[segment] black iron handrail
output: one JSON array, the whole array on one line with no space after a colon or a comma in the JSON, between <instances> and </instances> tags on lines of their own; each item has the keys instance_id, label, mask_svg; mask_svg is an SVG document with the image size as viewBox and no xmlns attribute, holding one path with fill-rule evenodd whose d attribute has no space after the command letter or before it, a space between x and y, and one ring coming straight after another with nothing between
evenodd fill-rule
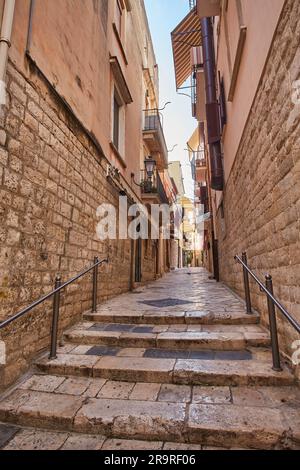
<instances>
[{"instance_id":1,"label":"black iron handrail","mask_svg":"<svg viewBox=\"0 0 300 470\"><path fill-rule=\"evenodd\" d=\"M252 311L249 282L249 274L259 286L261 291L265 293L267 297L270 327L273 361L273 369L277 371L281 371L279 347L278 344L278 336L275 305L278 309L300 335L300 325L284 307L274 296L273 287L273 281L272 276L266 274L265 279L266 285L263 284L253 271L249 268L247 260L247 254L244 252L241 257L237 255L234 257L243 267L245 296L246 302L247 313L252 315Z\"/></svg>"},{"instance_id":2,"label":"black iron handrail","mask_svg":"<svg viewBox=\"0 0 300 470\"><path fill-rule=\"evenodd\" d=\"M32 310L52 297L54 297L53 304L53 315L51 339L51 346L50 359L56 358L57 332L58 328L59 308L60 292L65 288L72 284L93 270L92 312L95 312L97 308L97 290L98 268L101 264L109 262L108 258L100 260L95 256L93 265L87 268L74 277L62 284L60 276L57 276L55 280L55 288L49 293L34 302L16 314L0 323L0 330L6 327Z\"/></svg>"}]
</instances>

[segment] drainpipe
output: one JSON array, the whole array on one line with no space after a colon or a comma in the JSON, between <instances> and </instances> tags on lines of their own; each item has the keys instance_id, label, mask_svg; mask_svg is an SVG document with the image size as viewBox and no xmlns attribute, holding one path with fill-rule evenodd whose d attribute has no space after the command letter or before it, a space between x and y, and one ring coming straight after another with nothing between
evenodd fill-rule
<instances>
[{"instance_id":1,"label":"drainpipe","mask_svg":"<svg viewBox=\"0 0 300 470\"><path fill-rule=\"evenodd\" d=\"M208 142L210 151L211 183L211 188L218 191L222 191L224 178L221 147L221 136L219 116L219 106L217 98L216 89L215 58L213 35L213 30L211 18L206 17L206 18L201 19L202 41L204 67L206 96L206 109L208 132Z\"/></svg>"},{"instance_id":2,"label":"drainpipe","mask_svg":"<svg viewBox=\"0 0 300 470\"><path fill-rule=\"evenodd\" d=\"M1 29L0 46L0 104L6 105L6 84L5 82L7 66L8 56L8 52L11 45L11 36L12 32L13 22L15 7L15 0L5 0Z\"/></svg>"}]
</instances>

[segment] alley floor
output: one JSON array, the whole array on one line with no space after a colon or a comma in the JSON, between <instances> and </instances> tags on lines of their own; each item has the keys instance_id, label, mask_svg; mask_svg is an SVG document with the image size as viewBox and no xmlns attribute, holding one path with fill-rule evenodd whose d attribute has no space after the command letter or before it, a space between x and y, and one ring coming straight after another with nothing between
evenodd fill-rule
<instances>
[{"instance_id":1,"label":"alley floor","mask_svg":"<svg viewBox=\"0 0 300 470\"><path fill-rule=\"evenodd\" d=\"M99 306L97 313L85 312L81 322L64 333L64 346L59 348L57 359L50 361L47 354L37 360L29 374L22 378L14 388L2 396L0 404L0 449L120 449L171 450L224 448L279 449L300 448L300 390L287 366L280 372L273 372L269 333L260 326L259 315L246 315L244 303L225 286L210 279L204 269L184 269L168 274L163 278L133 292L119 296Z\"/></svg>"}]
</instances>

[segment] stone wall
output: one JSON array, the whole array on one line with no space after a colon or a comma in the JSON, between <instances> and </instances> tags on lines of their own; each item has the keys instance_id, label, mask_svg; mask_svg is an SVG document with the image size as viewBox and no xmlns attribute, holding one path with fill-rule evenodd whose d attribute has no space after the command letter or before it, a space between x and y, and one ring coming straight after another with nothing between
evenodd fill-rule
<instances>
[{"instance_id":1,"label":"stone wall","mask_svg":"<svg viewBox=\"0 0 300 470\"><path fill-rule=\"evenodd\" d=\"M99 149L49 85L33 66L29 74L39 86L35 88L9 63L8 72L8 103L1 116L0 146L0 320L5 319L52 289L56 274L60 273L63 280L67 280L89 264L96 255L105 258L109 253L110 263L99 270L99 302L130 289L131 267L131 245L130 240L101 242L96 237L96 209L103 201L117 206L119 193L106 179L107 162ZM27 367L33 356L49 345L52 304L48 302L0 332L0 339L6 342L7 366L1 370L0 379L1 386L9 385ZM90 274L84 279L68 288L61 298L60 332L78 320L81 313L91 308L92 283ZM148 253L145 268L145 279L153 279L155 271L155 261Z\"/></svg>"},{"instance_id":2,"label":"stone wall","mask_svg":"<svg viewBox=\"0 0 300 470\"><path fill-rule=\"evenodd\" d=\"M219 209L217 220L220 255L220 269L221 279L243 296L242 273L241 267L234 262L234 254L247 251L250 264L262 279L267 272L273 276L275 294L287 309L300 321L300 104L292 103L293 83L300 78L300 1L287 0L274 39L261 83L258 89L230 176L227 183L224 198L225 225ZM278 313L281 350L290 356L292 352L291 343L300 337ZM262 313L263 321L267 322L266 299L252 282L251 290L254 307Z\"/></svg>"}]
</instances>

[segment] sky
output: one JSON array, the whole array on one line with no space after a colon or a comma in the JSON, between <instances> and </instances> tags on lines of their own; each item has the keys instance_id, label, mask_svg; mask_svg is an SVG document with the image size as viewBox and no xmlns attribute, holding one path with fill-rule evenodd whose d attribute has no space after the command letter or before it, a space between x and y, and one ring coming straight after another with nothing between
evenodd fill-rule
<instances>
[{"instance_id":1,"label":"sky","mask_svg":"<svg viewBox=\"0 0 300 470\"><path fill-rule=\"evenodd\" d=\"M164 129L167 145L170 150L175 144L179 145L169 155L169 161L180 160L183 172L185 189L187 196L193 198L193 181L191 175L191 169L189 163L188 152L184 150L187 148L187 142L197 126L197 121L192 117L191 110L191 100L186 96L178 95L176 92L174 66L170 34L173 30L189 11L189 0L144 0L153 41L156 58L159 67L160 87L160 107L163 107L166 102L171 102L163 112L164 120ZM191 90L183 90L189 95Z\"/></svg>"}]
</instances>

